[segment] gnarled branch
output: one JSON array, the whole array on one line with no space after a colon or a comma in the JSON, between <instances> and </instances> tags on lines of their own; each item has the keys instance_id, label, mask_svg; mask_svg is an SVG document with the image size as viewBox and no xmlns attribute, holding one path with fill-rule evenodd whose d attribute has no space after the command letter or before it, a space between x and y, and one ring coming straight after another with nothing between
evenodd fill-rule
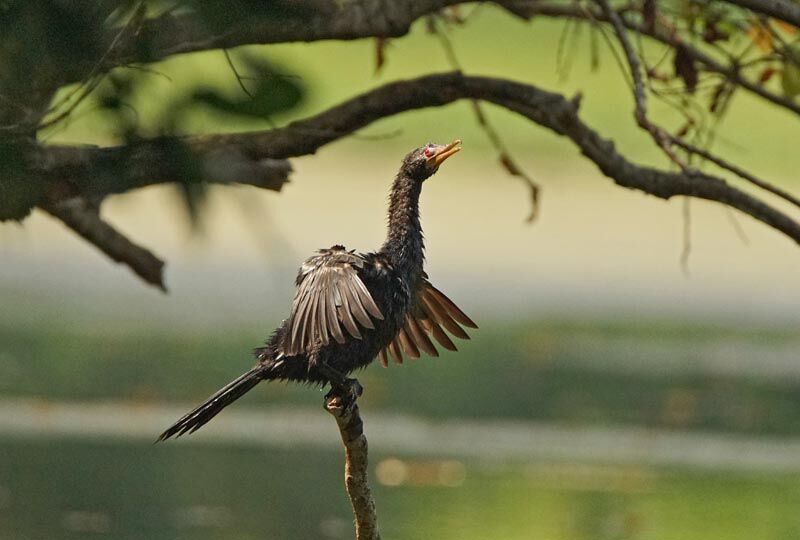
<instances>
[{"instance_id":1,"label":"gnarled branch","mask_svg":"<svg viewBox=\"0 0 800 540\"><path fill-rule=\"evenodd\" d=\"M315 116L292 123L282 128L259 132L188 137L179 140L189 147L208 151L214 148L233 148L251 159L280 159L311 154L323 145L351 134L379 119L410 110L445 105L461 99L479 99L505 108L570 139L602 172L621 186L639 190L666 199L678 195L695 197L719 202L737 209L778 230L800 243L800 224L782 212L751 195L729 184L721 178L694 170L671 172L634 164L618 152L611 141L604 138L580 119L575 102L527 84L496 78L468 76L456 72L426 76L415 79L391 83L356 97ZM129 152L127 146L94 150L98 159L124 161ZM84 157L91 164L91 149ZM68 152L69 148L59 148L58 152ZM60 176L56 168L51 173Z\"/></svg>"}]
</instances>

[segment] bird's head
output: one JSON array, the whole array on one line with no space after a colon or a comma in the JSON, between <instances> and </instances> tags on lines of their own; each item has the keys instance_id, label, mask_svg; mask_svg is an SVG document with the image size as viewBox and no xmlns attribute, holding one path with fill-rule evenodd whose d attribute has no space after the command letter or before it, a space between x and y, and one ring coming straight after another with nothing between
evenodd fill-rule
<instances>
[{"instance_id":1,"label":"bird's head","mask_svg":"<svg viewBox=\"0 0 800 540\"><path fill-rule=\"evenodd\" d=\"M404 158L402 167L407 175L415 180L422 182L434 174L442 163L451 156L461 150L461 140L457 139L447 145L441 145L430 143L411 152Z\"/></svg>"}]
</instances>

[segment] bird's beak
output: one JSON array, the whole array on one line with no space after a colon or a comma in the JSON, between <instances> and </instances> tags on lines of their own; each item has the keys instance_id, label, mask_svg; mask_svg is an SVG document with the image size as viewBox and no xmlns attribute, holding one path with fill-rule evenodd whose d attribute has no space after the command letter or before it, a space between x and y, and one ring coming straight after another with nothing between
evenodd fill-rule
<instances>
[{"instance_id":1,"label":"bird's beak","mask_svg":"<svg viewBox=\"0 0 800 540\"><path fill-rule=\"evenodd\" d=\"M428 166L432 169L436 169L448 158L461 150L461 139L457 139L446 145L437 146L436 151L428 160Z\"/></svg>"}]
</instances>

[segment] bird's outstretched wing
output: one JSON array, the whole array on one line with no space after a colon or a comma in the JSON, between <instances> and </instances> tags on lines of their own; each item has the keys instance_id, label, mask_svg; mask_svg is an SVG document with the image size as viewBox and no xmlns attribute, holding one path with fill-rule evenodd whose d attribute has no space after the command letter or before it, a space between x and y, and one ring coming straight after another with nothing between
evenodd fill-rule
<instances>
[{"instance_id":1,"label":"bird's outstretched wing","mask_svg":"<svg viewBox=\"0 0 800 540\"><path fill-rule=\"evenodd\" d=\"M456 346L444 330L461 339L469 339L468 335L462 327L478 328L476 324L445 295L431 284L424 275L416 294L415 306L406 317L404 324L393 341L387 347L380 351L379 357L381 364L387 367L389 355L399 364L403 364L403 355L413 358L419 358L421 351L433 356L440 356L431 338L447 350L456 351Z\"/></svg>"},{"instance_id":2,"label":"bird's outstretched wing","mask_svg":"<svg viewBox=\"0 0 800 540\"><path fill-rule=\"evenodd\" d=\"M372 318L383 321L383 315L357 272L368 263L363 257L338 245L328 249L324 249L304 262L297 277L297 287L290 316L285 327L286 331L280 346L281 352L288 356L311 352L316 347L327 345L333 340L339 343L346 342L345 332L354 338L361 339L361 328L374 329Z\"/></svg>"}]
</instances>

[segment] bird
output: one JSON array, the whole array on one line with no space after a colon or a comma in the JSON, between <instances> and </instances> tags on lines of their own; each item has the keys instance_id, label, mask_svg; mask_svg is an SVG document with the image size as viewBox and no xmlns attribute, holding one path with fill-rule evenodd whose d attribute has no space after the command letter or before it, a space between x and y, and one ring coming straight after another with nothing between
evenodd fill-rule
<instances>
[{"instance_id":1,"label":"bird","mask_svg":"<svg viewBox=\"0 0 800 540\"><path fill-rule=\"evenodd\" d=\"M296 289L290 312L264 344L254 351L257 365L226 385L162 433L158 441L194 432L203 426L229 405L263 381L289 381L326 386L354 400L363 392L360 383L347 375L372 363L376 358L386 368L390 358L402 365L405 356L418 359L422 352L432 356L439 356L434 340L447 350L457 350L448 333L460 339L470 339L464 328L477 328L476 324L451 300L431 283L424 269L424 241L419 212L419 200L423 183L437 172L443 162L461 150L461 141L457 139L448 144L429 143L413 150L405 156L392 185L389 198L387 235L382 247L374 252L360 253L340 245L320 250L301 265L295 281Z\"/></svg>"}]
</instances>

